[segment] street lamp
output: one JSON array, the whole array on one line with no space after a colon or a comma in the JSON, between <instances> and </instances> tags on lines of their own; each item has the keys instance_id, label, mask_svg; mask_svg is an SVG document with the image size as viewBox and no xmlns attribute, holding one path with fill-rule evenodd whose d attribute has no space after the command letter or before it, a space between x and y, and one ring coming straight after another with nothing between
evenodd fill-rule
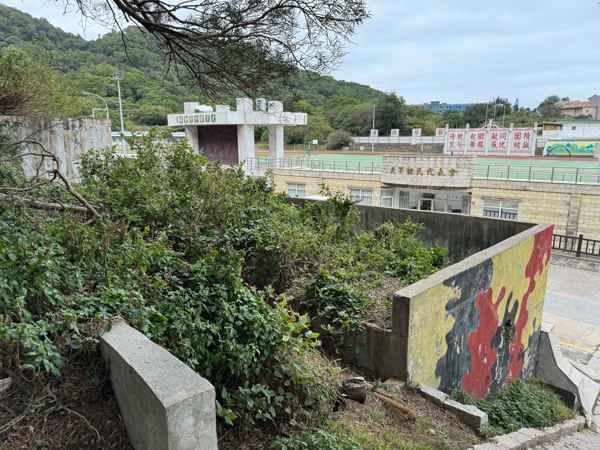
<instances>
[{"instance_id":1,"label":"street lamp","mask_svg":"<svg viewBox=\"0 0 600 450\"><path fill-rule=\"evenodd\" d=\"M121 133L123 136L124 130L124 123L123 114L122 103L120 85L120 80L122 80L123 76L121 71L120 70L116 70L112 78L114 80L117 82L118 93L119 109L120 119Z\"/></svg>"},{"instance_id":2,"label":"street lamp","mask_svg":"<svg viewBox=\"0 0 600 450\"><path fill-rule=\"evenodd\" d=\"M106 118L108 119L110 118L109 113L109 111L106 100L102 97L96 94L86 91L82 91L82 94L85 95L95 97L99 99L103 102L105 106ZM101 108L92 108L92 117L95 118L95 111Z\"/></svg>"}]
</instances>

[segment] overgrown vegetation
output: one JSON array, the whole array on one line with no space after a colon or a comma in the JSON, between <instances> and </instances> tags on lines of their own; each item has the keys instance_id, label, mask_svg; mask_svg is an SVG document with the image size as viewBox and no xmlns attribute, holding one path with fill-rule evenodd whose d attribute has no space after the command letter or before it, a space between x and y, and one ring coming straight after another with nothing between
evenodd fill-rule
<instances>
[{"instance_id":1,"label":"overgrown vegetation","mask_svg":"<svg viewBox=\"0 0 600 450\"><path fill-rule=\"evenodd\" d=\"M443 250L426 248L417 238L418 226L386 224L372 233L356 230L357 214L349 200L335 194L329 202L301 207L289 203L285 195L274 193L266 179L247 178L241 169L225 169L191 153L185 143L164 147L153 143L153 136L134 143L137 159L119 158L107 151L88 155L82 165L83 181L77 188L100 214L91 224L85 212L41 212L4 199L0 211L0 364L6 371L23 370L34 376L58 376L65 361L73 355L94 348L97 334L116 317L122 317L216 385L220 416L225 423L247 427L267 425L281 427L315 423L328 414L336 397L336 368L320 354L318 335L310 329L319 320L325 333L336 335L360 325L360 317L369 304L365 291L391 273L408 283L431 273L443 264ZM35 191L41 200L73 202L59 186L48 185ZM26 181L9 170L0 172L0 185L26 186ZM387 242L377 242L384 235Z\"/></svg>"},{"instance_id":2,"label":"overgrown vegetation","mask_svg":"<svg viewBox=\"0 0 600 450\"><path fill-rule=\"evenodd\" d=\"M488 413L489 419L489 425L488 434L495 435L509 433L525 427L541 428L548 427L572 417L574 413L565 404L557 394L539 381L528 381L516 380L502 390L497 396L482 400L476 400L464 393L459 392L454 395L457 400L463 403L475 405L482 410Z\"/></svg>"}]
</instances>

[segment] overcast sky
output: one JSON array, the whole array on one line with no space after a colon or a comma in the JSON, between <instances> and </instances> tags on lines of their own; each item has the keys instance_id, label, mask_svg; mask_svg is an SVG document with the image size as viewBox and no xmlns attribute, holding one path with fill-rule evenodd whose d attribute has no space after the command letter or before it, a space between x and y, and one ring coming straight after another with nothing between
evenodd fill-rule
<instances>
[{"instance_id":1,"label":"overcast sky","mask_svg":"<svg viewBox=\"0 0 600 450\"><path fill-rule=\"evenodd\" d=\"M534 106L551 93L582 100L600 91L600 7L596 0L505 0L498 2L474 0L366 0L372 16L358 31L343 62L333 73L336 78L368 84L381 90L398 92L410 103L419 103L435 99L450 102L466 102L485 101L497 95L513 100L518 97L522 106ZM84 23L76 13L67 13L53 0L0 0L7 5L16 7L36 17L42 17L65 30L93 39L105 30L93 23Z\"/></svg>"}]
</instances>

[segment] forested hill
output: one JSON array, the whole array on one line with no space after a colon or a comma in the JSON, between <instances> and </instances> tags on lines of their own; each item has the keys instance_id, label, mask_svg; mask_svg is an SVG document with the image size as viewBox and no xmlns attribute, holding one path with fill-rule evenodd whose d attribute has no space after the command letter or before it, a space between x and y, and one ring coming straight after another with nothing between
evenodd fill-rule
<instances>
[{"instance_id":1,"label":"forested hill","mask_svg":"<svg viewBox=\"0 0 600 450\"><path fill-rule=\"evenodd\" d=\"M152 38L134 28L127 28L124 49L121 33L110 33L92 41L87 41L80 37L63 31L43 19L37 19L16 9L0 4L0 47L14 46L42 48L52 67L64 74L71 90L76 92L89 91L106 98L116 117L116 85L110 78L117 66L124 70L122 85L127 121L132 125L163 125L167 113L180 111L185 100L206 100L200 91L188 81L179 78L172 72L167 72L161 52ZM331 77L301 72L285 83L273 88L290 108L299 100L307 101L314 107L320 108L330 99L336 97L348 97L360 102L382 99L383 93L364 85L336 80ZM87 108L87 114L92 106L88 100L82 102L82 108ZM230 97L221 100L231 101L235 94Z\"/></svg>"}]
</instances>

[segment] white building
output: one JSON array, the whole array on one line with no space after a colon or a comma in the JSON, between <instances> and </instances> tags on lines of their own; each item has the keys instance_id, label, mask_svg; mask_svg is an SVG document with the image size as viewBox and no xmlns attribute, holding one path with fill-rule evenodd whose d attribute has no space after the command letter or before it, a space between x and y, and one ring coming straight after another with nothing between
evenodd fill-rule
<instances>
[{"instance_id":1,"label":"white building","mask_svg":"<svg viewBox=\"0 0 600 450\"><path fill-rule=\"evenodd\" d=\"M227 164L235 164L252 161L256 158L255 145L255 127L269 127L269 141L270 157L276 159L282 159L284 155L284 126L307 126L307 114L303 113L284 112L282 101L267 101L261 98L256 99L256 110L253 106L253 101L249 98L237 98L236 103L236 110L232 111L228 105L216 105L215 108L195 102L184 103L184 114L168 114L168 125L172 127L184 127L188 141L194 150L204 154L210 159L220 161Z\"/></svg>"}]
</instances>

